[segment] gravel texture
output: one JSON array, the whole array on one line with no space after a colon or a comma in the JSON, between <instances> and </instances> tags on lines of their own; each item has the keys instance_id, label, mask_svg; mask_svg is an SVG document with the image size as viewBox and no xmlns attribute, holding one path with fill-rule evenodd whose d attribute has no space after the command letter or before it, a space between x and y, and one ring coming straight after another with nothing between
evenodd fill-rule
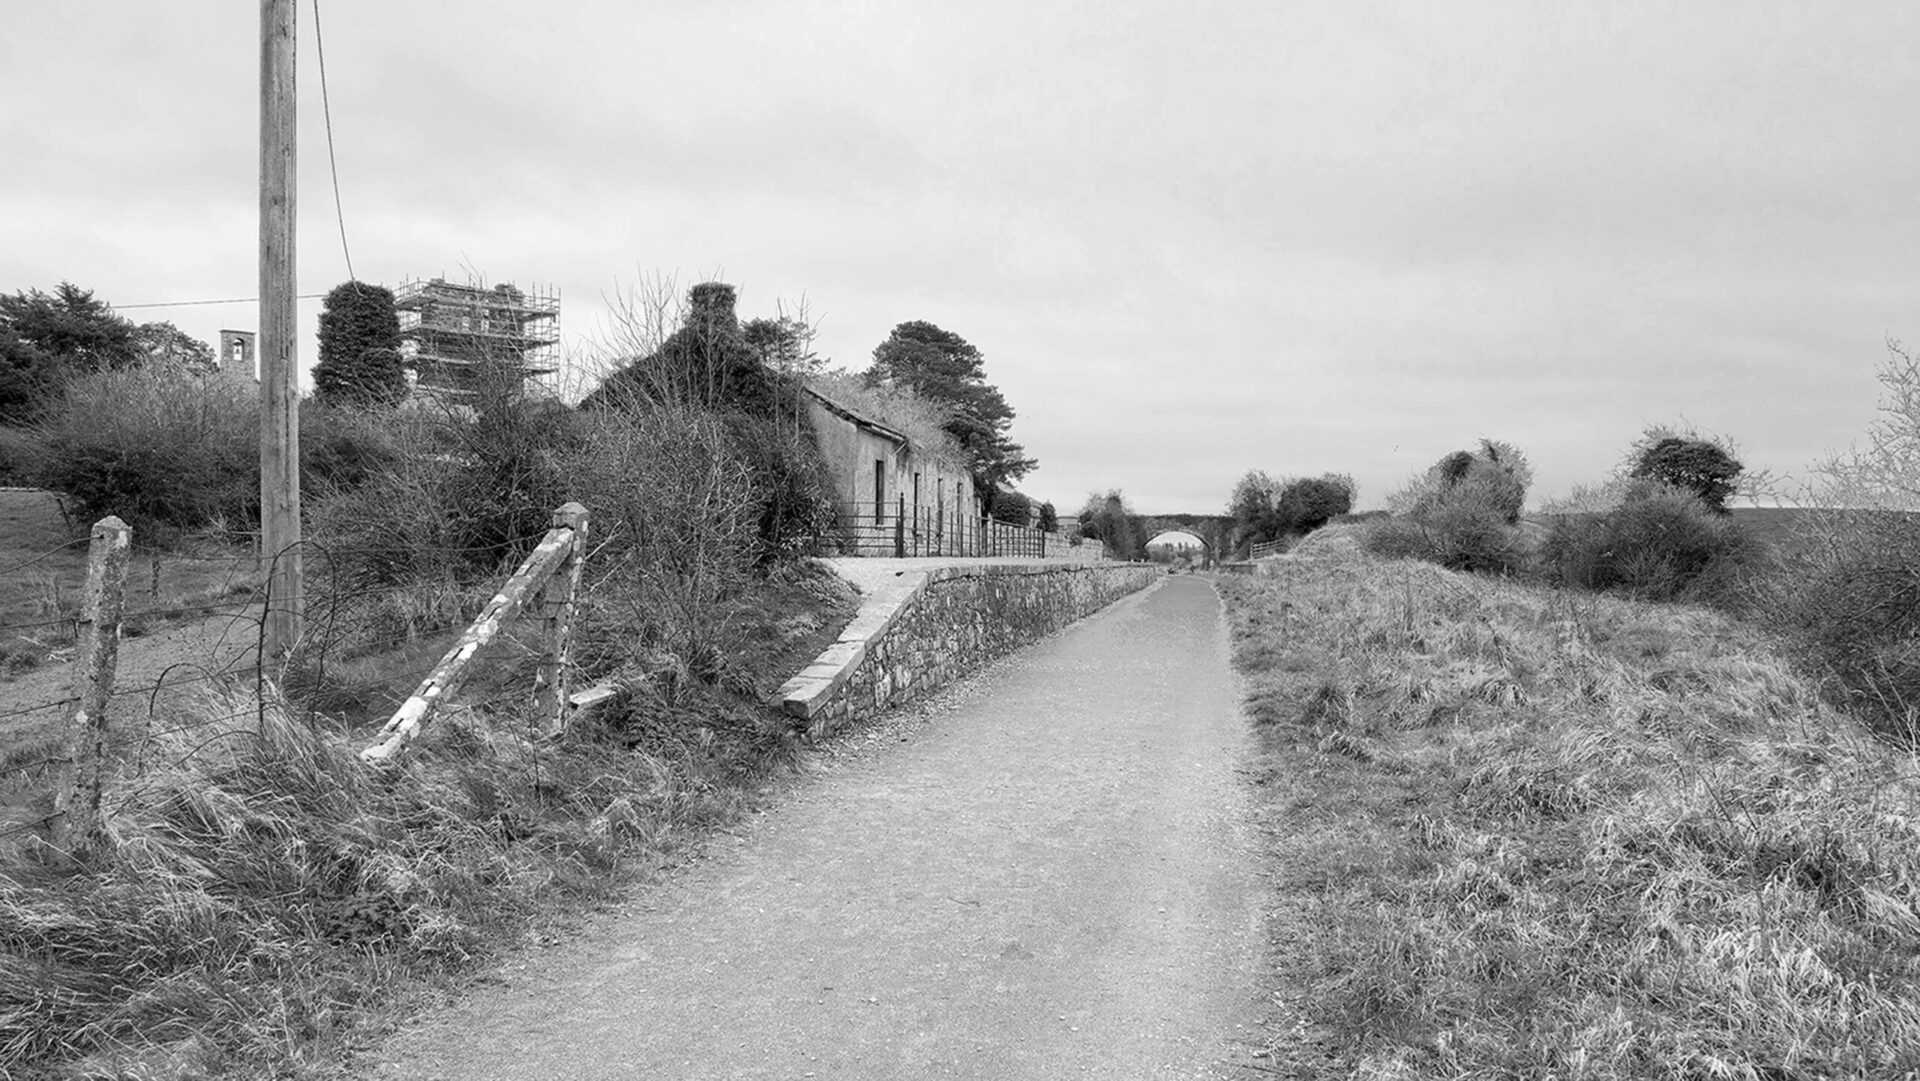
<instances>
[{"instance_id":1,"label":"gravel texture","mask_svg":"<svg viewBox=\"0 0 1920 1081\"><path fill-rule=\"evenodd\" d=\"M624 1078L1241 1078L1264 1042L1260 1029L1264 902L1248 792L1238 770L1250 749L1217 597L1205 580L1178 576L993 665L917 709L874 723L831 746L814 770L697 863L638 894L624 911L392 1038L369 1071L385 1079Z\"/></svg>"}]
</instances>

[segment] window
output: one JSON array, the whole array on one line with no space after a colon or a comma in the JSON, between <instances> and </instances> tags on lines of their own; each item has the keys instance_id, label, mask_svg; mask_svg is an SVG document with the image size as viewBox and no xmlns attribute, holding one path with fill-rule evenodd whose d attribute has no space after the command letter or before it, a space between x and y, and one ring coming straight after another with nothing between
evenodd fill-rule
<instances>
[{"instance_id":1,"label":"window","mask_svg":"<svg viewBox=\"0 0 1920 1081\"><path fill-rule=\"evenodd\" d=\"M885 459L876 459L874 463L874 519L876 523L885 523Z\"/></svg>"}]
</instances>

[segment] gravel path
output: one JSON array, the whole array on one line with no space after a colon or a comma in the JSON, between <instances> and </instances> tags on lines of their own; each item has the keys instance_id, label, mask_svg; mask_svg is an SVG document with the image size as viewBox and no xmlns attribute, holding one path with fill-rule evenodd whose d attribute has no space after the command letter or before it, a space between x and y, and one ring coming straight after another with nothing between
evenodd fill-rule
<instances>
[{"instance_id":1,"label":"gravel path","mask_svg":"<svg viewBox=\"0 0 1920 1081\"><path fill-rule=\"evenodd\" d=\"M1263 910L1247 793L1235 769L1248 747L1217 597L1205 581L1179 576L994 665L935 701L910 736L879 740L785 796L702 863L641 894L621 919L536 957L505 986L488 988L393 1038L372 1075L386 1079L601 1078L1186 1078L1255 1076L1232 1067L1257 1046Z\"/></svg>"}]
</instances>

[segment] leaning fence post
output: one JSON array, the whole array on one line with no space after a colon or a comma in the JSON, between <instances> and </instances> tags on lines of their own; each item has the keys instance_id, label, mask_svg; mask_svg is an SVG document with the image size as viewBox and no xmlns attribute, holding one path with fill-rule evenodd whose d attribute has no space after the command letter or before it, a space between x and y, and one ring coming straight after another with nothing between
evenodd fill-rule
<instances>
[{"instance_id":1,"label":"leaning fence post","mask_svg":"<svg viewBox=\"0 0 1920 1081\"><path fill-rule=\"evenodd\" d=\"M905 524L905 507L904 494L899 495L898 509L895 521L895 558L902 558L906 557Z\"/></svg>"},{"instance_id":2,"label":"leaning fence post","mask_svg":"<svg viewBox=\"0 0 1920 1081\"><path fill-rule=\"evenodd\" d=\"M120 625L124 611L126 574L130 555L130 529L119 517L109 516L96 522L91 531L85 603L78 629L74 695L78 700L66 732L64 760L57 771L51 827L56 845L87 844L99 833L102 775L106 762L107 721L106 706L113 687Z\"/></svg>"},{"instance_id":3,"label":"leaning fence post","mask_svg":"<svg viewBox=\"0 0 1920 1081\"><path fill-rule=\"evenodd\" d=\"M378 735L378 742L362 751L360 760L374 766L395 760L421 731L425 722L440 704L452 698L469 674L472 660L528 605L537 589L547 583L557 568L573 555L571 531L551 528L405 702L394 713Z\"/></svg>"},{"instance_id":4,"label":"leaning fence post","mask_svg":"<svg viewBox=\"0 0 1920 1081\"><path fill-rule=\"evenodd\" d=\"M543 652L535 677L535 705L540 714L546 718L553 733L558 734L565 727L568 698L570 640L578 590L583 571L588 531L588 510L577 502L568 502L556 510L551 523L553 529L567 528L572 531L571 547L566 557L556 568L543 587L540 604L542 616Z\"/></svg>"}]
</instances>

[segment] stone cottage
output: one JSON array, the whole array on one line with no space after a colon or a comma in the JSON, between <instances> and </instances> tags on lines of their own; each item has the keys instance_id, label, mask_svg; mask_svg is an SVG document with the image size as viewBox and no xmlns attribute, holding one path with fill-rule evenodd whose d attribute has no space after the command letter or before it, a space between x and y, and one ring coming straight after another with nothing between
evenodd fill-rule
<instances>
[{"instance_id":1,"label":"stone cottage","mask_svg":"<svg viewBox=\"0 0 1920 1081\"><path fill-rule=\"evenodd\" d=\"M952 456L929 453L926 448L916 448L906 434L807 387L805 393L814 431L835 488L838 517L836 540L846 554L891 555L902 549L913 555L965 554L977 544L978 522L985 512L968 471Z\"/></svg>"}]
</instances>

